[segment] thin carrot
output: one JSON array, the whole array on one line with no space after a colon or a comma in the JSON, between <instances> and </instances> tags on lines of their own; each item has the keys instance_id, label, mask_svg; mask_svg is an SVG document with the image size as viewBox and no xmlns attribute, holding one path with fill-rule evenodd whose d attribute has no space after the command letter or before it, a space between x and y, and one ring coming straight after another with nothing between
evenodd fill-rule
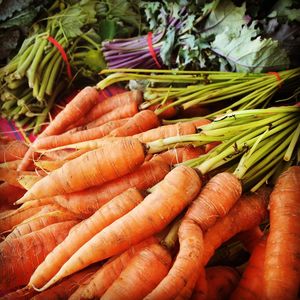
<instances>
[{"instance_id":1,"label":"thin carrot","mask_svg":"<svg viewBox=\"0 0 300 300\"><path fill-rule=\"evenodd\" d=\"M170 170L169 166L165 163L160 161L150 161L144 163L134 171L121 177L103 184L104 185L97 186L78 192L56 196L52 197L55 202L81 217L88 217L103 205L119 194L130 188L135 188L139 190L145 190L153 186L163 179Z\"/></svg>"},{"instance_id":2,"label":"thin carrot","mask_svg":"<svg viewBox=\"0 0 300 300\"><path fill-rule=\"evenodd\" d=\"M151 237L131 247L126 251L119 255L111 259L102 266L91 278L91 280L84 284L75 291L68 300L91 299L100 298L111 285L119 276L128 264L134 255L140 251L147 246L157 242L157 238Z\"/></svg>"},{"instance_id":3,"label":"thin carrot","mask_svg":"<svg viewBox=\"0 0 300 300\"><path fill-rule=\"evenodd\" d=\"M16 202L19 204L32 199L46 197L83 190L89 187L99 185L131 172L140 165L141 165L144 160L145 155L143 146L137 139L131 139L126 138L107 144L101 148L86 153L66 163L60 168L53 171L35 184L31 189L27 191L23 197Z\"/></svg>"},{"instance_id":4,"label":"thin carrot","mask_svg":"<svg viewBox=\"0 0 300 300\"><path fill-rule=\"evenodd\" d=\"M256 192L242 195L241 197L231 209L227 215L217 221L213 226L208 229L204 235L204 243L203 264L206 265L218 247L241 231L245 231L258 225L263 221L267 214L267 207L269 199L270 189L262 188Z\"/></svg>"},{"instance_id":5,"label":"thin carrot","mask_svg":"<svg viewBox=\"0 0 300 300\"><path fill-rule=\"evenodd\" d=\"M252 253L244 271L242 277L237 286L231 295L230 300L236 300L240 299L247 300L253 299L254 300L258 299L262 299L262 288L263 281L264 267L266 244L266 238L262 238L258 244L257 244Z\"/></svg>"},{"instance_id":6,"label":"thin carrot","mask_svg":"<svg viewBox=\"0 0 300 300\"><path fill-rule=\"evenodd\" d=\"M0 293L6 293L12 290L27 284L28 281L31 275L36 268L44 259L47 254L59 243L65 238L69 231L76 223L75 221L69 221L65 222L50 225L38 231L26 235L17 239L12 239L7 241L3 241L0 245Z\"/></svg>"},{"instance_id":7,"label":"thin carrot","mask_svg":"<svg viewBox=\"0 0 300 300\"><path fill-rule=\"evenodd\" d=\"M76 126L78 126L89 123L110 112L114 110L115 109L120 108L133 103L137 106L142 102L142 94L140 91L134 90L136 91L131 91L120 93L117 94L107 98L105 100L101 101L97 104L81 119L76 123Z\"/></svg>"},{"instance_id":8,"label":"thin carrot","mask_svg":"<svg viewBox=\"0 0 300 300\"><path fill-rule=\"evenodd\" d=\"M66 130L69 126L74 124L77 120L83 116L97 103L99 99L99 95L96 89L92 87L86 87L78 93L54 119L39 136L35 141L30 147L24 156L17 170L25 170L28 166L32 160L34 156L34 144L37 143L38 139L46 136L59 134Z\"/></svg>"},{"instance_id":9,"label":"thin carrot","mask_svg":"<svg viewBox=\"0 0 300 300\"><path fill-rule=\"evenodd\" d=\"M148 300L161 299L175 299L179 294L186 286L190 278L197 272L200 267L202 262L203 244L203 237L202 232L198 225L191 220L184 218L180 225L178 233L180 248L172 267L167 275L157 286L152 292L144 298ZM187 293L191 295L194 286L191 284ZM196 277L193 283L196 284Z\"/></svg>"},{"instance_id":10,"label":"thin carrot","mask_svg":"<svg viewBox=\"0 0 300 300\"><path fill-rule=\"evenodd\" d=\"M233 174L226 172L222 172L212 177L204 187L198 196L193 202L187 212L186 217L191 219L195 221L200 227L204 232L216 222L218 218L224 217L240 197L242 193L242 186L239 180Z\"/></svg>"},{"instance_id":11,"label":"thin carrot","mask_svg":"<svg viewBox=\"0 0 300 300\"><path fill-rule=\"evenodd\" d=\"M18 160L22 159L28 149L28 147L24 142L17 140L12 140L5 144L1 144L0 147L0 163L7 162L11 161Z\"/></svg>"},{"instance_id":12,"label":"thin carrot","mask_svg":"<svg viewBox=\"0 0 300 300\"><path fill-rule=\"evenodd\" d=\"M155 114L155 113L150 110L145 110L138 113L132 117L128 119L128 121L123 125L113 130L109 135L110 136L131 136L157 127L161 124L158 118Z\"/></svg>"},{"instance_id":13,"label":"thin carrot","mask_svg":"<svg viewBox=\"0 0 300 300\"><path fill-rule=\"evenodd\" d=\"M46 257L44 261L36 270L30 279L29 286L40 287L49 281L59 270L64 263L83 245L104 228L128 212L144 199L142 196L136 189L129 189L113 199L97 211L89 218L78 224L69 234L65 240L61 243Z\"/></svg>"},{"instance_id":14,"label":"thin carrot","mask_svg":"<svg viewBox=\"0 0 300 300\"><path fill-rule=\"evenodd\" d=\"M259 226L256 226L248 230L238 233L235 239L239 240L250 253L252 253L252 252L256 246L263 236L264 234L262 230L261 230Z\"/></svg>"},{"instance_id":15,"label":"thin carrot","mask_svg":"<svg viewBox=\"0 0 300 300\"><path fill-rule=\"evenodd\" d=\"M115 255L120 253L127 249L131 246L159 232L166 226L192 201L199 191L201 186L201 181L196 171L191 168L184 166L178 166L168 173L164 179L159 184L154 191L145 198L145 200L125 215L112 223L97 234L80 248L62 267L59 271L47 284L42 287L43 290L47 288L59 280L93 263Z\"/></svg>"},{"instance_id":16,"label":"thin carrot","mask_svg":"<svg viewBox=\"0 0 300 300\"><path fill-rule=\"evenodd\" d=\"M296 299L299 291L300 265L300 240L299 236L300 226L300 183L300 166L293 166L283 173L282 173L275 185L270 197L270 230L267 240L265 256L264 272L263 299Z\"/></svg>"},{"instance_id":17,"label":"thin carrot","mask_svg":"<svg viewBox=\"0 0 300 300\"><path fill-rule=\"evenodd\" d=\"M155 243L146 247L135 255L129 263L127 267L122 271L120 275L107 290L101 298L104 300L115 300L124 299L122 300L142 299L152 290L156 287L159 282L166 276L171 265L172 258L170 254L162 245Z\"/></svg>"}]
</instances>

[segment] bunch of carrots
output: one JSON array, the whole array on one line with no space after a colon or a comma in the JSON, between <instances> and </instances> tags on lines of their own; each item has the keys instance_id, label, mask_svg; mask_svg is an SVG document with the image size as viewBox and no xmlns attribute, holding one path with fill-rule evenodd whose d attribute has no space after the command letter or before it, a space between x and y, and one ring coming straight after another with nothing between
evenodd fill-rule
<instances>
[{"instance_id":1,"label":"bunch of carrots","mask_svg":"<svg viewBox=\"0 0 300 300\"><path fill-rule=\"evenodd\" d=\"M236 113L233 118L226 115L213 119L200 118L164 125L155 112L155 107L139 110L144 95L138 91L123 92L99 102L98 89L86 87L59 113L33 143L27 146L20 142L1 138L0 195L1 199L0 228L2 239L0 246L0 299L245 299L296 299L299 294L300 262L299 256L300 246L299 232L300 228L300 167L294 164L300 130L299 123L299 107ZM215 252L236 241L241 244L250 257L242 266L210 265ZM272 151L285 162L270 171L270 162L267 154ZM224 135L224 125L231 129Z\"/></svg>"}]
</instances>

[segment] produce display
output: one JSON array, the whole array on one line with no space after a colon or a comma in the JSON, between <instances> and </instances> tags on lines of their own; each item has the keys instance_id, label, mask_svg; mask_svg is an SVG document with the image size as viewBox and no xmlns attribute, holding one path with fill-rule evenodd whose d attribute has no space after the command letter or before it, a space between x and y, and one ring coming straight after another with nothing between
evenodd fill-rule
<instances>
[{"instance_id":1,"label":"produce display","mask_svg":"<svg viewBox=\"0 0 300 300\"><path fill-rule=\"evenodd\" d=\"M123 1L105 0L59 1L38 1L34 10L31 0L21 2L9 0L7 5L0 1L0 28L7 28L9 32L19 32L13 47L4 47L0 57L6 61L0 71L1 113L4 121L18 124L27 141L17 139L0 128L0 299L148 299L228 299L297 300L300 295L300 241L298 234L300 227L300 107L299 102L300 64L293 48L299 41L299 5L293 1L249 1ZM33 139L30 143L26 133Z\"/></svg>"}]
</instances>

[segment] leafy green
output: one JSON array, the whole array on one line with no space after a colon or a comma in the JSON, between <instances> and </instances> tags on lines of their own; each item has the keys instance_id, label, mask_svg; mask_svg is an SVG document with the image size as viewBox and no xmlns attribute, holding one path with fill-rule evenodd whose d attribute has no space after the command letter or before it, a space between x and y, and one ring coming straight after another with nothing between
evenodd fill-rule
<instances>
[{"instance_id":1,"label":"leafy green","mask_svg":"<svg viewBox=\"0 0 300 300\"><path fill-rule=\"evenodd\" d=\"M274 17L275 16L279 18L284 18L288 20L289 21L300 21L300 9L293 8L293 4L296 4L296 1L290 0L286 0L284 1L277 1L274 6L273 8L273 12L269 15Z\"/></svg>"}]
</instances>

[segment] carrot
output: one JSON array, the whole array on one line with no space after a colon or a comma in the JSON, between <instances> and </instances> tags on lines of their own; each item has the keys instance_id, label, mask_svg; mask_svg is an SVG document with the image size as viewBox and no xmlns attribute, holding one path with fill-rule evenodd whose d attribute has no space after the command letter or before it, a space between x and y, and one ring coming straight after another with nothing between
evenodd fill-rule
<instances>
[{"instance_id":1,"label":"carrot","mask_svg":"<svg viewBox=\"0 0 300 300\"><path fill-rule=\"evenodd\" d=\"M88 217L103 205L119 194L130 188L135 188L139 190L145 190L153 186L163 179L170 170L169 166L165 163L160 161L151 161L145 162L142 165L132 172L114 180L108 182L102 185L93 187L79 192L55 196L52 198L55 202L81 217Z\"/></svg>"},{"instance_id":2,"label":"carrot","mask_svg":"<svg viewBox=\"0 0 300 300\"><path fill-rule=\"evenodd\" d=\"M136 189L129 189L113 199L97 211L89 218L83 221L71 231L66 239L60 244L48 255L44 261L36 270L30 279L29 286L40 287L49 281L59 270L64 263L83 245L104 228L128 212L144 199Z\"/></svg>"},{"instance_id":3,"label":"carrot","mask_svg":"<svg viewBox=\"0 0 300 300\"><path fill-rule=\"evenodd\" d=\"M37 291L32 290L28 290L28 289L26 286L25 288L19 289L8 293L3 296L1 296L1 300L28 300L32 298L37 292Z\"/></svg>"},{"instance_id":4,"label":"carrot","mask_svg":"<svg viewBox=\"0 0 300 300\"><path fill-rule=\"evenodd\" d=\"M68 299L69 296L79 287L94 274L99 267L99 266L95 265L97 266L92 266L83 270L80 272L74 274L60 283L54 286L43 292L38 294L31 298L33 300L40 300L49 299L53 300Z\"/></svg>"},{"instance_id":5,"label":"carrot","mask_svg":"<svg viewBox=\"0 0 300 300\"><path fill-rule=\"evenodd\" d=\"M64 277L69 275L93 263L115 255L120 253L127 249L131 246L159 232L173 220L194 198L200 190L201 184L198 174L191 168L184 166L180 166L173 169L159 184L154 191L145 198L144 201L134 208L129 212L102 230L86 243L64 264L60 270L42 289L45 289Z\"/></svg>"},{"instance_id":6,"label":"carrot","mask_svg":"<svg viewBox=\"0 0 300 300\"><path fill-rule=\"evenodd\" d=\"M3 241L0 245L0 293L6 293L12 290L27 284L28 281L31 275L36 268L44 259L47 254L59 243L65 238L69 231L76 223L75 221L69 221L65 222L50 225L38 231L26 235L17 239L12 239L7 241Z\"/></svg>"},{"instance_id":7,"label":"carrot","mask_svg":"<svg viewBox=\"0 0 300 300\"><path fill-rule=\"evenodd\" d=\"M217 141L209 143L204 146L205 152L206 153L207 153L220 144L222 142Z\"/></svg>"},{"instance_id":8,"label":"carrot","mask_svg":"<svg viewBox=\"0 0 300 300\"><path fill-rule=\"evenodd\" d=\"M206 265L216 249L239 232L247 230L258 225L263 221L267 214L267 207L269 198L270 190L265 188L262 188L256 192L242 195L241 197L231 209L227 215L217 221L213 226L208 229L204 235L204 241L203 264Z\"/></svg>"},{"instance_id":9,"label":"carrot","mask_svg":"<svg viewBox=\"0 0 300 300\"><path fill-rule=\"evenodd\" d=\"M0 168L9 169L16 170L21 160L11 160L13 161L9 161L1 163L0 164Z\"/></svg>"},{"instance_id":10,"label":"carrot","mask_svg":"<svg viewBox=\"0 0 300 300\"><path fill-rule=\"evenodd\" d=\"M193 273L195 274L191 274L191 275L187 280L187 282L184 287L179 293L176 297L175 300L185 300L190 299L194 289L197 282L197 277L198 279L197 273Z\"/></svg>"},{"instance_id":11,"label":"carrot","mask_svg":"<svg viewBox=\"0 0 300 300\"><path fill-rule=\"evenodd\" d=\"M24 235L41 229L49 225L65 221L76 220L76 217L72 214L66 211L57 210L52 212L42 214L42 215L33 216L33 217L26 220L21 223L14 228L11 233L8 234L5 239L7 240L20 237L20 236L24 236Z\"/></svg>"},{"instance_id":12,"label":"carrot","mask_svg":"<svg viewBox=\"0 0 300 300\"><path fill-rule=\"evenodd\" d=\"M116 300L121 299L125 300L138 299L143 299L166 275L171 265L171 257L168 251L162 246L159 244L155 243L148 246L135 255L129 263L127 267L122 271L120 275L107 290L101 298L104 300Z\"/></svg>"},{"instance_id":13,"label":"carrot","mask_svg":"<svg viewBox=\"0 0 300 300\"><path fill-rule=\"evenodd\" d=\"M241 242L250 253L253 251L259 241L260 241L264 234L258 225L248 230L238 233L236 237L235 238Z\"/></svg>"},{"instance_id":14,"label":"carrot","mask_svg":"<svg viewBox=\"0 0 300 300\"><path fill-rule=\"evenodd\" d=\"M131 136L151 129L159 126L160 122L158 118L155 114L155 113L150 110L145 110L138 113L132 117L128 119L128 121L123 125L113 130L109 135L110 136L115 136L119 137L126 136Z\"/></svg>"},{"instance_id":15,"label":"carrot","mask_svg":"<svg viewBox=\"0 0 300 300\"><path fill-rule=\"evenodd\" d=\"M52 135L60 134L70 126L74 124L77 120L83 116L97 103L99 99L99 95L96 89L88 86L81 90L66 106L54 119L39 136L35 141L30 147L24 156L17 170L25 170L28 166L32 160L34 152L33 149L39 138L47 136Z\"/></svg>"},{"instance_id":16,"label":"carrot","mask_svg":"<svg viewBox=\"0 0 300 300\"><path fill-rule=\"evenodd\" d=\"M263 299L297 299L297 295L299 291L300 265L300 240L299 236L300 224L300 184L300 166L293 166L283 173L282 173L275 185L270 197L270 230L267 240L265 256L264 272Z\"/></svg>"},{"instance_id":17,"label":"carrot","mask_svg":"<svg viewBox=\"0 0 300 300\"><path fill-rule=\"evenodd\" d=\"M44 171L49 172L59 168L67 161L65 160L57 160L55 161L51 160L39 160L34 162L35 166Z\"/></svg>"},{"instance_id":18,"label":"carrot","mask_svg":"<svg viewBox=\"0 0 300 300\"><path fill-rule=\"evenodd\" d=\"M17 140L12 140L5 144L0 145L0 163L13 161L22 159L28 149L28 147L24 142Z\"/></svg>"},{"instance_id":19,"label":"carrot","mask_svg":"<svg viewBox=\"0 0 300 300\"><path fill-rule=\"evenodd\" d=\"M145 155L143 146L137 139L122 139L115 142L108 143L103 147L93 151L88 152L66 163L60 168L53 171L35 184L31 189L26 192L24 196L17 201L17 204L19 204L32 199L46 197L83 190L84 189L92 186L99 185L131 172L141 164L144 160Z\"/></svg>"},{"instance_id":20,"label":"carrot","mask_svg":"<svg viewBox=\"0 0 300 300\"><path fill-rule=\"evenodd\" d=\"M195 221L200 227L204 232L216 222L218 218L224 217L240 197L242 193L242 186L239 180L233 174L226 172L222 172L212 177L204 187L198 196L193 202L187 212L186 217L191 219Z\"/></svg>"},{"instance_id":21,"label":"carrot","mask_svg":"<svg viewBox=\"0 0 300 300\"><path fill-rule=\"evenodd\" d=\"M68 132L58 135L47 136L39 139L34 146L36 150L44 150L64 146L70 144L96 139L103 137L109 134L113 130L117 128L127 122L127 121L123 119L121 120L117 120L108 122L100 126L84 130L78 131L73 133Z\"/></svg>"},{"instance_id":22,"label":"carrot","mask_svg":"<svg viewBox=\"0 0 300 300\"><path fill-rule=\"evenodd\" d=\"M138 105L142 102L142 94L140 91L134 90L136 91L131 91L120 93L117 94L107 98L105 100L101 101L94 106L85 116L76 123L76 126L78 126L89 123L110 112L118 108L123 107L128 104L134 103Z\"/></svg>"},{"instance_id":23,"label":"carrot","mask_svg":"<svg viewBox=\"0 0 300 300\"><path fill-rule=\"evenodd\" d=\"M159 113L159 118L164 119L170 119L174 117L175 117L178 112L178 108L176 106L172 106L163 111L164 112ZM154 113L157 109L161 109L167 106L173 102L172 100L167 100L162 104L160 103L151 105L148 109L154 111Z\"/></svg>"},{"instance_id":24,"label":"carrot","mask_svg":"<svg viewBox=\"0 0 300 300\"><path fill-rule=\"evenodd\" d=\"M76 290L71 296L68 300L91 299L100 298L111 285L119 276L128 264L134 255L141 251L145 247L157 242L157 238L151 237L131 247L126 251L119 255L111 259L102 266L91 278L91 280L85 283Z\"/></svg>"},{"instance_id":25,"label":"carrot","mask_svg":"<svg viewBox=\"0 0 300 300\"><path fill-rule=\"evenodd\" d=\"M25 191L25 190L14 186L5 182L0 184L0 200L1 198L0 206L3 207L12 205L15 201L24 195Z\"/></svg>"},{"instance_id":26,"label":"carrot","mask_svg":"<svg viewBox=\"0 0 300 300\"><path fill-rule=\"evenodd\" d=\"M197 279L191 297L192 300L206 300L206 299L208 292L208 283L206 277L206 271L203 265L199 268L199 269L196 275Z\"/></svg>"},{"instance_id":27,"label":"carrot","mask_svg":"<svg viewBox=\"0 0 300 300\"><path fill-rule=\"evenodd\" d=\"M197 271L199 269L202 262L203 242L203 237L202 232L198 225L191 220L184 218L179 228L178 233L180 248L172 267L167 275L150 294L144 298L148 300L153 299L175 299L179 294L186 286L189 280ZM193 285L189 287L188 294L192 295ZM195 277L194 284L197 282Z\"/></svg>"},{"instance_id":28,"label":"carrot","mask_svg":"<svg viewBox=\"0 0 300 300\"><path fill-rule=\"evenodd\" d=\"M266 238L262 238L259 242L254 249L246 266L246 268L242 275L242 277L237 286L231 295L230 299L234 300L241 299L248 300L253 299L262 299L262 287L264 271L264 267L266 244Z\"/></svg>"}]
</instances>

